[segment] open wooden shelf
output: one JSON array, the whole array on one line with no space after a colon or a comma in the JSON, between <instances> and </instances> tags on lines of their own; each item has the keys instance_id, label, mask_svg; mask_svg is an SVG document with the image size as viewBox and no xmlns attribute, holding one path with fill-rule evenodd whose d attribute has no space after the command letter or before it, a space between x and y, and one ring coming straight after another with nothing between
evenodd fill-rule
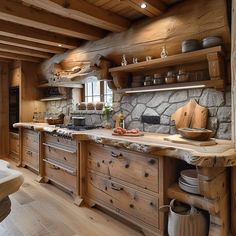
<instances>
[{"instance_id":1,"label":"open wooden shelf","mask_svg":"<svg viewBox=\"0 0 236 236\"><path fill-rule=\"evenodd\" d=\"M218 213L219 209L217 201L210 201L202 196L189 193L185 192L186 191L181 190L177 183L168 188L167 194L168 198L173 199L175 199L184 203L195 206L196 207L201 209L210 211L211 212Z\"/></svg>"},{"instance_id":2,"label":"open wooden shelf","mask_svg":"<svg viewBox=\"0 0 236 236\"><path fill-rule=\"evenodd\" d=\"M37 87L39 88L43 88L56 87L75 88L83 88L83 85L78 83L66 83L68 82L62 83L63 82L54 84L48 83L41 84Z\"/></svg>"},{"instance_id":3,"label":"open wooden shelf","mask_svg":"<svg viewBox=\"0 0 236 236\"><path fill-rule=\"evenodd\" d=\"M50 97L46 97L39 100L42 102L53 101L66 100L67 98L67 96L52 96Z\"/></svg>"},{"instance_id":4,"label":"open wooden shelf","mask_svg":"<svg viewBox=\"0 0 236 236\"><path fill-rule=\"evenodd\" d=\"M168 84L153 86L146 86L133 88L119 89L118 90L119 92L128 93L126 94L133 93L141 93L146 92L161 91L180 90L185 89L204 88L213 88L221 90L225 89L224 88L224 81L222 80L207 80L203 81L199 81L189 82L182 83Z\"/></svg>"},{"instance_id":5,"label":"open wooden shelf","mask_svg":"<svg viewBox=\"0 0 236 236\"><path fill-rule=\"evenodd\" d=\"M211 53L222 53L223 51L222 47L220 46L216 46L218 47L207 48L209 49L204 49L192 52L178 54L176 55L169 56L165 58L161 58L153 59L149 61L145 61L134 64L129 64L126 66L122 66L111 68L110 67L109 72L131 72L144 71L172 66L187 64L204 61L207 61L208 59L207 55Z\"/></svg>"},{"instance_id":6,"label":"open wooden shelf","mask_svg":"<svg viewBox=\"0 0 236 236\"><path fill-rule=\"evenodd\" d=\"M224 56L224 52L222 46L218 46L209 48L187 53L183 53L162 58L154 59L149 61L145 61L134 64L130 64L126 66L122 66L111 68L108 71L112 74L114 86L122 92L129 93L144 92L155 91L176 90L194 88L198 88L211 87L217 89L223 90L224 88L225 68L223 56ZM177 67L189 64L190 65L196 64L199 63L207 63L208 70L209 72L210 80L189 82L184 83L166 84L158 86L154 86L134 88L128 88L133 73L137 73L150 72L153 70L161 69L171 67L169 66Z\"/></svg>"}]
</instances>

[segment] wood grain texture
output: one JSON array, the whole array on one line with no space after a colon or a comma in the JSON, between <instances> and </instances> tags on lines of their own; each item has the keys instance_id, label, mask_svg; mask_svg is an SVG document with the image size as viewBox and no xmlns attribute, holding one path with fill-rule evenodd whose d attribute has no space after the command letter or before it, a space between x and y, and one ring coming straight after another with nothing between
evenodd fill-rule
<instances>
[{"instance_id":1,"label":"wood grain texture","mask_svg":"<svg viewBox=\"0 0 236 236\"><path fill-rule=\"evenodd\" d=\"M36 29L31 27L25 26L18 24L2 20L0 20L0 35L2 36L11 37L19 39L38 43L43 44L54 46L58 46L58 44L62 44L62 48L66 48L70 49L79 46L79 44L78 39L73 38L51 32L48 32L44 30Z\"/></svg>"},{"instance_id":2,"label":"wood grain texture","mask_svg":"<svg viewBox=\"0 0 236 236\"><path fill-rule=\"evenodd\" d=\"M9 68L7 63L0 63L0 92L1 96L0 103L0 131L1 129L0 136L0 156L4 155L8 155L6 154L9 153L9 137L8 118L8 84Z\"/></svg>"},{"instance_id":3,"label":"wood grain texture","mask_svg":"<svg viewBox=\"0 0 236 236\"><path fill-rule=\"evenodd\" d=\"M67 194L51 185L45 184L40 184L34 181L36 175L28 170L21 167L20 171L24 174L25 182L16 196L14 195L11 196L12 206L12 210L9 216L5 220L1 222L0 229L0 235L29 236L29 235L42 236L50 236L61 235L70 236L75 235L112 236L122 236L126 235L133 236L141 236L142 233L108 215L96 209L91 209L84 207L78 207L73 204L73 200L70 195ZM10 163L14 166L14 163Z\"/></svg>"},{"instance_id":4,"label":"wood grain texture","mask_svg":"<svg viewBox=\"0 0 236 236\"><path fill-rule=\"evenodd\" d=\"M114 61L118 65L120 65L122 54L126 54L128 62L131 63L133 56L138 57L140 61L145 61L145 56L149 55L156 59L160 57L161 46L165 43L170 56L181 52L181 41L191 38L201 39L208 36L218 35L223 37L224 42L227 47L229 46L230 40L228 21L226 13L226 8L225 1L220 0L214 1L213 0L207 1L201 0L199 1L189 1L181 3L173 7L166 13L159 17L152 20L147 20L136 24L128 31L116 34L111 34L101 40L94 42L90 42L83 45L79 48L72 51L68 54L60 57L60 59L63 63L72 67L82 61L91 61L98 53ZM49 61L43 65L42 70L46 76L49 65L54 61Z\"/></svg>"},{"instance_id":5,"label":"wood grain texture","mask_svg":"<svg viewBox=\"0 0 236 236\"><path fill-rule=\"evenodd\" d=\"M206 128L207 124L208 114L208 109L199 105L195 100L196 99L191 99L187 104L180 108L174 113L171 116L171 120L173 120L175 121L175 125L177 129L182 128Z\"/></svg>"},{"instance_id":6,"label":"wood grain texture","mask_svg":"<svg viewBox=\"0 0 236 236\"><path fill-rule=\"evenodd\" d=\"M34 8L30 8L20 3L2 0L0 8L0 19L9 21L15 23L19 23L23 25L47 31L69 36L70 37L75 37L84 39L89 40L96 40L103 37L106 33L100 29L90 25L57 15L54 13L50 13L46 11L41 11Z\"/></svg>"},{"instance_id":7,"label":"wood grain texture","mask_svg":"<svg viewBox=\"0 0 236 236\"><path fill-rule=\"evenodd\" d=\"M179 144L170 142L163 139L169 135L164 134L150 133L144 133L144 136L136 137L113 136L111 130L101 129L82 131L78 132L64 129L60 129L47 125L43 124L40 128L42 131L63 133L68 136L81 141L86 141L90 140L95 142L99 144L104 144L121 148L125 148L130 150L154 155L167 157L171 157L183 160L190 164L198 166L213 167L236 166L236 153L234 149L231 141L223 140L216 139L217 145L204 147L185 144ZM16 127L34 127L39 128L39 124L27 123L18 123L13 126Z\"/></svg>"},{"instance_id":8,"label":"wood grain texture","mask_svg":"<svg viewBox=\"0 0 236 236\"><path fill-rule=\"evenodd\" d=\"M110 11L102 8L90 3L83 0L71 0L67 2L67 6L65 8L63 0L51 0L53 1L45 0L40 1L34 0L24 0L22 1L33 6L35 6L50 12L79 21L105 29L114 32L119 32L128 29L131 23L128 19Z\"/></svg>"}]
</instances>

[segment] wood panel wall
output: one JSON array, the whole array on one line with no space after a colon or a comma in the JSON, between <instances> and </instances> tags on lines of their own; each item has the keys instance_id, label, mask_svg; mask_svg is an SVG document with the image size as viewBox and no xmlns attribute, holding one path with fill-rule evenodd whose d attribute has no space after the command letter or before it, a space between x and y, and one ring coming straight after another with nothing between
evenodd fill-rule
<instances>
[{"instance_id":1,"label":"wood panel wall","mask_svg":"<svg viewBox=\"0 0 236 236\"><path fill-rule=\"evenodd\" d=\"M39 64L31 62L21 62L21 73L20 94L20 121L23 122L32 122L34 112L44 112L46 109L45 103L37 101L40 99L40 92L38 88L37 87L39 83L38 79L38 75L37 71L38 71Z\"/></svg>"},{"instance_id":2,"label":"wood panel wall","mask_svg":"<svg viewBox=\"0 0 236 236\"><path fill-rule=\"evenodd\" d=\"M129 61L131 62L133 56L138 57L140 61L145 59L145 56L149 55L155 57L160 57L161 48L165 43L170 55L182 52L181 51L181 42L184 40L194 38L201 39L207 36L222 36L226 45L229 49L230 43L230 37L227 13L226 0L197 0L199 1L190 0L186 1L183 1L172 8L166 13L161 16L136 23L132 28L124 32L118 33L112 33L103 39L96 41L86 43L77 49L70 51L63 55L56 56L42 65L42 70L44 75L48 76L53 63L63 61L62 65L66 69L70 68L84 61L89 61L94 58L97 54L101 54L114 61L117 65L120 64L122 54L126 54Z\"/></svg>"},{"instance_id":3,"label":"wood panel wall","mask_svg":"<svg viewBox=\"0 0 236 236\"><path fill-rule=\"evenodd\" d=\"M0 157L2 157L8 153L9 146L8 143L9 128L8 125L8 95L9 97L8 90L8 75L9 73L8 64L3 62L0 62Z\"/></svg>"},{"instance_id":4,"label":"wood panel wall","mask_svg":"<svg viewBox=\"0 0 236 236\"><path fill-rule=\"evenodd\" d=\"M232 99L232 140L234 141L235 149L236 147L236 105L236 0L232 0L232 18L231 35L232 39L231 44L231 71L232 85L231 89Z\"/></svg>"}]
</instances>

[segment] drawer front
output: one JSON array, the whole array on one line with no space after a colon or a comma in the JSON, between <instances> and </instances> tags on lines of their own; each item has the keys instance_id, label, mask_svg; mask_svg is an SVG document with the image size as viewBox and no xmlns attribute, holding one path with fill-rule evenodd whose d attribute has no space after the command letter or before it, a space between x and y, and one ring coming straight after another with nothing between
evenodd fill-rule
<instances>
[{"instance_id":1,"label":"drawer front","mask_svg":"<svg viewBox=\"0 0 236 236\"><path fill-rule=\"evenodd\" d=\"M109 176L114 177L149 190L156 192L158 192L159 187L158 176L158 161L159 160L145 154L141 154L133 152L128 151L123 149L118 149L111 147L94 144L89 145L88 158L88 168L102 173Z\"/></svg>"},{"instance_id":2,"label":"drawer front","mask_svg":"<svg viewBox=\"0 0 236 236\"><path fill-rule=\"evenodd\" d=\"M77 154L75 153L71 153L57 149L53 147L45 146L45 155L46 159L53 159L66 165L76 168L77 164Z\"/></svg>"},{"instance_id":3,"label":"drawer front","mask_svg":"<svg viewBox=\"0 0 236 236\"><path fill-rule=\"evenodd\" d=\"M45 176L51 180L54 181L59 184L63 187L73 192L77 191L76 190L76 175L72 175L67 172L66 171L61 169L58 167L51 164L45 163Z\"/></svg>"},{"instance_id":4,"label":"drawer front","mask_svg":"<svg viewBox=\"0 0 236 236\"><path fill-rule=\"evenodd\" d=\"M38 151L39 149L39 134L37 132L30 130L24 130L23 133L23 146L24 146L32 150Z\"/></svg>"},{"instance_id":5,"label":"drawer front","mask_svg":"<svg viewBox=\"0 0 236 236\"><path fill-rule=\"evenodd\" d=\"M141 192L129 187L123 185L91 172L88 172L87 196L95 201L105 205L105 206L114 208L121 210L125 212L129 215L139 219L146 223L151 225L157 228L159 227L159 216L158 211L159 205L157 197L151 196Z\"/></svg>"},{"instance_id":6,"label":"drawer front","mask_svg":"<svg viewBox=\"0 0 236 236\"><path fill-rule=\"evenodd\" d=\"M50 144L50 143L58 146L62 146L63 148L63 146L76 148L76 140L73 140L61 137L51 135L51 134L46 133L45 136L45 142Z\"/></svg>"},{"instance_id":7,"label":"drawer front","mask_svg":"<svg viewBox=\"0 0 236 236\"><path fill-rule=\"evenodd\" d=\"M39 155L38 153L28 149L24 147L23 150L23 161L22 159L23 164L24 164L38 171L39 171Z\"/></svg>"}]
</instances>

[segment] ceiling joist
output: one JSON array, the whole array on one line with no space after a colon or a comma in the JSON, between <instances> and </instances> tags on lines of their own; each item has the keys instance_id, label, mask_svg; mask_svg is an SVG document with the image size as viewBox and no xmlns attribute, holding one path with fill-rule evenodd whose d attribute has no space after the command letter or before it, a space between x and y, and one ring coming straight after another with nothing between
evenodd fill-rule
<instances>
[{"instance_id":1,"label":"ceiling joist","mask_svg":"<svg viewBox=\"0 0 236 236\"><path fill-rule=\"evenodd\" d=\"M122 2L128 5L136 10L149 17L153 17L158 16L161 14L166 11L167 7L164 3L159 0L126 0L122 0ZM142 4L144 3L146 4L146 8L141 8L141 4Z\"/></svg>"},{"instance_id":2,"label":"ceiling joist","mask_svg":"<svg viewBox=\"0 0 236 236\"><path fill-rule=\"evenodd\" d=\"M61 53L65 52L65 49L61 47L52 46L43 44L30 41L23 40L21 39L4 36L1 35L0 38L0 43L2 44L25 48L39 51L43 52L54 53Z\"/></svg>"},{"instance_id":3,"label":"ceiling joist","mask_svg":"<svg viewBox=\"0 0 236 236\"><path fill-rule=\"evenodd\" d=\"M46 59L52 57L52 54L38 51L24 48L20 47L13 46L9 45L1 44L0 42L0 51L14 53L24 55L35 57L43 58Z\"/></svg>"},{"instance_id":4,"label":"ceiling joist","mask_svg":"<svg viewBox=\"0 0 236 236\"><path fill-rule=\"evenodd\" d=\"M128 29L130 25L130 21L125 18L118 15L112 12L96 6L90 3L83 0L68 0L66 6L64 0L21 0L24 2L33 6L35 6L50 12L66 17L79 21L105 29L114 32L120 32Z\"/></svg>"},{"instance_id":5,"label":"ceiling joist","mask_svg":"<svg viewBox=\"0 0 236 236\"><path fill-rule=\"evenodd\" d=\"M48 32L44 30L36 29L29 27L9 22L1 20L0 21L0 35L10 37L16 38L20 39L39 43L49 45L56 46L61 45L61 47L71 49L77 47L78 47L79 43L77 39L68 37L50 32Z\"/></svg>"},{"instance_id":6,"label":"ceiling joist","mask_svg":"<svg viewBox=\"0 0 236 236\"><path fill-rule=\"evenodd\" d=\"M12 22L21 24L27 26L51 32L56 33L87 40L96 40L101 38L105 36L105 31L93 26L67 18L48 12L29 7L26 6L20 3L6 0L1 0L0 9L0 19Z\"/></svg>"},{"instance_id":7,"label":"ceiling joist","mask_svg":"<svg viewBox=\"0 0 236 236\"><path fill-rule=\"evenodd\" d=\"M12 53L6 52L2 52L0 49L0 58L3 58L17 60L27 61L34 62L42 62L42 59L34 57L23 55Z\"/></svg>"}]
</instances>

